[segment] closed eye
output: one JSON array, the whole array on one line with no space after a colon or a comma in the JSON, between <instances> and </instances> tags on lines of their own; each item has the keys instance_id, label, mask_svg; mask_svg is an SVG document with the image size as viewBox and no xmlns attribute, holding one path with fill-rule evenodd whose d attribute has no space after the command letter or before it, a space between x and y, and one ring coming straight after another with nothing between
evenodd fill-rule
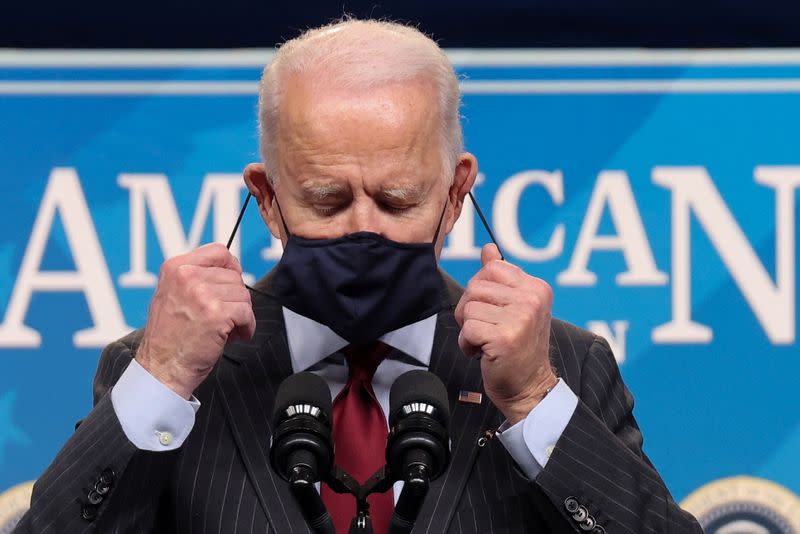
<instances>
[{"instance_id":1,"label":"closed eye","mask_svg":"<svg viewBox=\"0 0 800 534\"><path fill-rule=\"evenodd\" d=\"M391 214L401 214L409 210L413 206L404 205L406 206L398 206L383 202L382 201L379 205L381 210Z\"/></svg>"},{"instance_id":2,"label":"closed eye","mask_svg":"<svg viewBox=\"0 0 800 534\"><path fill-rule=\"evenodd\" d=\"M344 209L345 205L337 205L335 206L314 206L314 209L317 214L323 217L331 217L337 214Z\"/></svg>"}]
</instances>

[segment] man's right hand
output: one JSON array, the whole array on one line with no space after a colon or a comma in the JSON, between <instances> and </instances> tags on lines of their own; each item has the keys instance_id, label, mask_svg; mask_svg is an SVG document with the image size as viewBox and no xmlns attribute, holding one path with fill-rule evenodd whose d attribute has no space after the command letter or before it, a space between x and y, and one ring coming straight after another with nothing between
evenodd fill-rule
<instances>
[{"instance_id":1,"label":"man's right hand","mask_svg":"<svg viewBox=\"0 0 800 534\"><path fill-rule=\"evenodd\" d=\"M136 355L136 361L156 378L185 399L191 398L192 393L208 375L220 356L227 341L236 338L251 339L255 332L256 321L252 309L250 294L242 279L242 269L237 259L221 244L216 243L203 246L186 254L171 258L162 265L158 285L150 306L142 341Z\"/></svg>"}]
</instances>

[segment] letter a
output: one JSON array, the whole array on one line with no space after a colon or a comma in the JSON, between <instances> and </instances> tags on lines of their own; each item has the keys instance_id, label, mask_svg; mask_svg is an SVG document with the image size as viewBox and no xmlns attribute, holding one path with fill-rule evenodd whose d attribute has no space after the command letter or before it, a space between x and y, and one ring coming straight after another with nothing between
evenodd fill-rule
<instances>
[{"instance_id":1,"label":"letter a","mask_svg":"<svg viewBox=\"0 0 800 534\"><path fill-rule=\"evenodd\" d=\"M93 323L93 327L76 332L72 340L77 347L100 347L132 330L126 323L122 313L77 174L73 168L53 168L44 194L11 296L4 321L0 326L0 347L38 347L41 343L41 334L23 323L34 291L63 292L81 291L85 294ZM76 266L76 271L40 271L41 264L57 210L61 218L68 245Z\"/></svg>"}]
</instances>

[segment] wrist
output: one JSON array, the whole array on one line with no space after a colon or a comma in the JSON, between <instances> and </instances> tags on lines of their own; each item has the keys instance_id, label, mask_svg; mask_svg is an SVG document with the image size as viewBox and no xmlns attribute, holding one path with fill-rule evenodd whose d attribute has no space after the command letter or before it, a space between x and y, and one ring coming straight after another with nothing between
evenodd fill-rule
<instances>
[{"instance_id":1,"label":"wrist","mask_svg":"<svg viewBox=\"0 0 800 534\"><path fill-rule=\"evenodd\" d=\"M204 377L194 377L192 373L177 367L171 362L162 363L150 357L145 353L138 353L135 359L147 372L182 398L186 400L190 400L195 389L202 381Z\"/></svg>"},{"instance_id":2,"label":"wrist","mask_svg":"<svg viewBox=\"0 0 800 534\"><path fill-rule=\"evenodd\" d=\"M513 399L510 399L501 410L510 425L513 425L526 418L530 413L550 392L558 383L558 376L551 370L547 375L540 380L536 381L532 386Z\"/></svg>"}]
</instances>

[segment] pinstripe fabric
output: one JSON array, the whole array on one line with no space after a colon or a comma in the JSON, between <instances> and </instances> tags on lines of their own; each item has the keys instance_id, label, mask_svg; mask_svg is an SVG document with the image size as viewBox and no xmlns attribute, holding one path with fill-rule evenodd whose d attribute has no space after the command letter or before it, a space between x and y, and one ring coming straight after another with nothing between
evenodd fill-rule
<instances>
[{"instance_id":1,"label":"pinstripe fabric","mask_svg":"<svg viewBox=\"0 0 800 534\"><path fill-rule=\"evenodd\" d=\"M124 435L107 394L135 354L142 332L135 332L108 346L102 354L94 384L95 406L36 483L30 511L24 516L15 533L125 533L148 532L183 533L309 533L285 485L270 470L268 458L271 413L276 388L292 372L280 306L269 297L269 277L258 284L252 298L258 327L254 340L229 345L214 371L195 393L203 402L191 434L179 451L165 452L137 451ZM642 438L632 414L633 400L624 384L607 343L595 335L554 319L551 336L551 360L562 378L580 397L577 410L536 482L525 479L500 442L494 438L481 448L476 440L487 430L497 428L504 417L485 399L481 405L456 402L459 389L482 390L479 362L462 356L457 345L458 329L452 313L462 289L447 277L450 294L446 309L439 314L430 368L445 381L453 408L451 437L453 453L450 469L433 484L413 533L440 534L583 532L564 509L564 500L574 496L608 533L702 533L697 523L677 506L642 450ZM81 506L102 470L113 469L117 480L92 521L81 518Z\"/></svg>"}]
</instances>

